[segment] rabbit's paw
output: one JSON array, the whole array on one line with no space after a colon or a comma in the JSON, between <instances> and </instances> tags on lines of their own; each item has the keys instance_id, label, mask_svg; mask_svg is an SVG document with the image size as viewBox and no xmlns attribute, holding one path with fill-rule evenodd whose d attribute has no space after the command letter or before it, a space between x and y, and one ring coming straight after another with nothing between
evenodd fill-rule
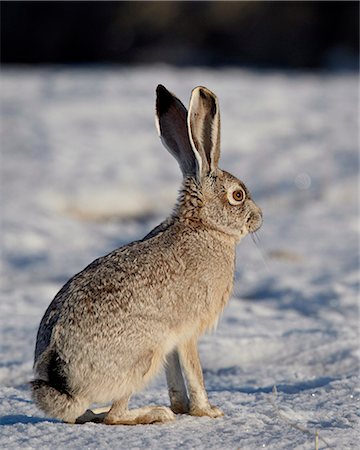
<instances>
[{"instance_id":1,"label":"rabbit's paw","mask_svg":"<svg viewBox=\"0 0 360 450\"><path fill-rule=\"evenodd\" d=\"M174 414L168 407L152 406L154 407L144 407L136 409L125 411L119 416L109 413L105 418L104 423L110 425L116 425L121 424L126 425L149 424L157 424L170 422L174 421L176 416Z\"/></svg>"},{"instance_id":2,"label":"rabbit's paw","mask_svg":"<svg viewBox=\"0 0 360 450\"><path fill-rule=\"evenodd\" d=\"M189 414L195 416L207 416L213 418L224 416L224 414L221 409L215 406L213 406L209 404L210 405L208 405L204 407L200 407L195 405L191 405L190 407Z\"/></svg>"}]
</instances>

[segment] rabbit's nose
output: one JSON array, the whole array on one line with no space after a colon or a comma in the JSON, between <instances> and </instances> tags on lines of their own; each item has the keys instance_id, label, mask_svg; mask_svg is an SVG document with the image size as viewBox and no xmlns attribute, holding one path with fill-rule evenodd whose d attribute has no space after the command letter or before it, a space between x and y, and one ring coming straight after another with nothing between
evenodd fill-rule
<instances>
[{"instance_id":1,"label":"rabbit's nose","mask_svg":"<svg viewBox=\"0 0 360 450\"><path fill-rule=\"evenodd\" d=\"M247 223L247 227L249 232L255 232L261 227L262 223L262 211L257 206L256 210L251 212L248 217L246 223Z\"/></svg>"}]
</instances>

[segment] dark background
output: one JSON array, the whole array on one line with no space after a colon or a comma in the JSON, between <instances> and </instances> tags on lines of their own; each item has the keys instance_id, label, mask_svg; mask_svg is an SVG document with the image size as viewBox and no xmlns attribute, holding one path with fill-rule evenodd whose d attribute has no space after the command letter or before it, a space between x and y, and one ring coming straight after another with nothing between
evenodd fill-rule
<instances>
[{"instance_id":1,"label":"dark background","mask_svg":"<svg viewBox=\"0 0 360 450\"><path fill-rule=\"evenodd\" d=\"M78 63L157 63L161 62L178 65L205 65L209 66L238 65L261 67L304 68L333 68L358 69L359 2L184 2L7 2L1 1L1 62L7 64Z\"/></svg>"}]
</instances>

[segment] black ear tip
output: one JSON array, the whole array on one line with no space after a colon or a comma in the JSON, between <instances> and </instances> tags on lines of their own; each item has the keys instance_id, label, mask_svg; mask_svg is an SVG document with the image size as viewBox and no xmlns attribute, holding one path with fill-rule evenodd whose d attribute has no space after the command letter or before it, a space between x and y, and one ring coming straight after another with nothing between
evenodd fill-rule
<instances>
[{"instance_id":1,"label":"black ear tip","mask_svg":"<svg viewBox=\"0 0 360 450\"><path fill-rule=\"evenodd\" d=\"M157 95L161 94L161 93L166 91L166 88L161 84L159 84L156 89L156 93Z\"/></svg>"},{"instance_id":2,"label":"black ear tip","mask_svg":"<svg viewBox=\"0 0 360 450\"><path fill-rule=\"evenodd\" d=\"M201 99L207 102L210 106L210 112L213 118L214 117L217 111L216 98L216 97L211 91L206 88L202 86L199 86L198 89L199 95Z\"/></svg>"},{"instance_id":3,"label":"black ear tip","mask_svg":"<svg viewBox=\"0 0 360 450\"><path fill-rule=\"evenodd\" d=\"M204 90L204 88L200 87L199 89L199 93L201 98L206 99L207 96Z\"/></svg>"},{"instance_id":4,"label":"black ear tip","mask_svg":"<svg viewBox=\"0 0 360 450\"><path fill-rule=\"evenodd\" d=\"M163 114L168 110L173 101L173 96L163 85L159 84L156 89L156 108L158 115Z\"/></svg>"}]
</instances>

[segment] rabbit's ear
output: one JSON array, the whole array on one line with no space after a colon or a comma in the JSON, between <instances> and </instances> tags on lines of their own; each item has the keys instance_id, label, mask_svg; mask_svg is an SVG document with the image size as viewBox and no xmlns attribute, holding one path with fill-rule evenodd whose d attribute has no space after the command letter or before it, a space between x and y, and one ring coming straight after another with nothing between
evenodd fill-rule
<instances>
[{"instance_id":1,"label":"rabbit's ear","mask_svg":"<svg viewBox=\"0 0 360 450\"><path fill-rule=\"evenodd\" d=\"M194 152L189 138L187 126L187 111L185 107L179 99L171 93L162 85L158 85L156 92L156 125L162 142L169 152L175 157L179 164L184 177L189 176L199 178L201 163L201 159L198 152Z\"/></svg>"},{"instance_id":2,"label":"rabbit's ear","mask_svg":"<svg viewBox=\"0 0 360 450\"><path fill-rule=\"evenodd\" d=\"M202 162L202 168L201 172L203 177L217 169L220 156L220 113L217 98L214 93L204 87L200 86L194 89L191 96L188 117L188 127L190 139L193 149L197 151L201 156Z\"/></svg>"}]
</instances>

